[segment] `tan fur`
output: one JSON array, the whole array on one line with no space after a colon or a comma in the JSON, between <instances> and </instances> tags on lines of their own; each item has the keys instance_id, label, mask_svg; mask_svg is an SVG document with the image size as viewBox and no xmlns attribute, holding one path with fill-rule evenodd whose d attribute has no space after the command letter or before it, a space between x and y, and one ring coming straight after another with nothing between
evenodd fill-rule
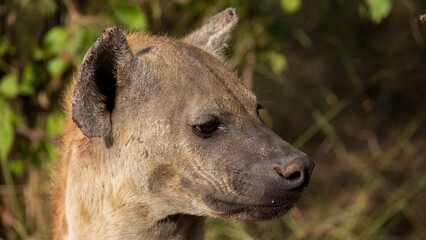
<instances>
[{"instance_id":1,"label":"tan fur","mask_svg":"<svg viewBox=\"0 0 426 240\"><path fill-rule=\"evenodd\" d=\"M124 36L119 28L107 29L87 53L77 75L66 92L66 104L67 122L64 129L60 151L61 157L54 180L52 192L52 236L54 240L71 239L204 239L204 216L259 220L275 218L285 213L299 197L308 180L314 164L301 152L293 148L266 127L256 113L256 97L241 84L236 74L229 70L218 58L226 38L238 19L233 9L228 9L214 17L204 27L182 40L136 32ZM213 122L217 123L217 129L210 135L200 135L197 127Z\"/></svg>"}]
</instances>

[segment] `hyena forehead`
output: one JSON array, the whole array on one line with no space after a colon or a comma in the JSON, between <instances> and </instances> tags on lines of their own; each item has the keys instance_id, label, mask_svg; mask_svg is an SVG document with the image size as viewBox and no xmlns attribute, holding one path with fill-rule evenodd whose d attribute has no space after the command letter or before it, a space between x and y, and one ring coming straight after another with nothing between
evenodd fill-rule
<instances>
[{"instance_id":1,"label":"hyena forehead","mask_svg":"<svg viewBox=\"0 0 426 240\"><path fill-rule=\"evenodd\" d=\"M249 108L255 108L257 102L254 94L243 86L236 72L232 72L229 67L216 56L197 45L192 44L185 41L160 36L154 36L144 33L135 33L127 36L129 44L141 64L141 68L146 70L149 69L149 72L144 74L154 75L160 81L165 81L164 85L172 87L174 92L182 89L189 92L192 88L198 94L204 96L200 99L205 101L211 99L205 95L209 95L216 101L209 103L220 109L224 109L227 102L230 103L236 100ZM145 66L147 64L153 65L147 69ZM155 72L151 71L155 68Z\"/></svg>"}]
</instances>

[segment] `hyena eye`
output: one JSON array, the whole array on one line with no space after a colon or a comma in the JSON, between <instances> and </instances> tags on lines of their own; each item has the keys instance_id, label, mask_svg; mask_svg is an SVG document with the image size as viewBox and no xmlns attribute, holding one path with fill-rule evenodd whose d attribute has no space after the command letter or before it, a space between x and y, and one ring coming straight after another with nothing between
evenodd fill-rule
<instances>
[{"instance_id":1,"label":"hyena eye","mask_svg":"<svg viewBox=\"0 0 426 240\"><path fill-rule=\"evenodd\" d=\"M194 125L193 128L195 130L194 132L199 136L204 138L209 137L218 129L219 122L216 120L212 120L214 121L210 121L203 124L198 125Z\"/></svg>"}]
</instances>

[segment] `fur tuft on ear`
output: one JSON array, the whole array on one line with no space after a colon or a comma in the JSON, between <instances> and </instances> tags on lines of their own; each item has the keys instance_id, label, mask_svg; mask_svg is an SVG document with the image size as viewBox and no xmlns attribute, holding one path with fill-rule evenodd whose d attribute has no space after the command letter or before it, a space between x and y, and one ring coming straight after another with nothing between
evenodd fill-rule
<instances>
[{"instance_id":1,"label":"fur tuft on ear","mask_svg":"<svg viewBox=\"0 0 426 240\"><path fill-rule=\"evenodd\" d=\"M206 50L222 60L223 58L223 50L226 46L225 41L229 36L231 32L236 26L238 22L238 17L234 8L228 8L212 17L208 21L203 27L194 31L187 36L184 40L189 43L196 45Z\"/></svg>"},{"instance_id":2,"label":"fur tuft on ear","mask_svg":"<svg viewBox=\"0 0 426 240\"><path fill-rule=\"evenodd\" d=\"M113 111L117 84L124 80L129 73L132 63L134 63L134 56L128 44L125 36L119 27L113 27L103 31L99 37L86 54L80 67L75 86L73 90L72 103L72 119L78 126L83 134L89 138L98 137L109 137L112 129L111 116L111 112Z\"/></svg>"}]
</instances>

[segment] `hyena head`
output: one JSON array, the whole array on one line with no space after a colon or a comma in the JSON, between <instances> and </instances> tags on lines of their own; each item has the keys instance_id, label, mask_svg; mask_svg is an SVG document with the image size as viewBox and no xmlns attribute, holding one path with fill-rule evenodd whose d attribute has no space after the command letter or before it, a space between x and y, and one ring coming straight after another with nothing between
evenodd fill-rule
<instances>
[{"instance_id":1,"label":"hyena head","mask_svg":"<svg viewBox=\"0 0 426 240\"><path fill-rule=\"evenodd\" d=\"M301 195L302 191L308 184L314 164L307 156L283 140L266 126L258 116L258 103L254 95L243 86L237 75L224 64L222 53L224 42L239 20L234 9L227 9L212 18L202 27L181 40L160 36L154 36L144 33L125 34L117 27L105 30L87 53L79 71L72 98L72 117L83 135L91 140L94 147L85 150L101 156L97 166L110 177L102 182L125 190L111 190L114 199L161 218L176 214L182 214L256 220L265 220L280 216L289 210Z\"/></svg>"}]
</instances>

